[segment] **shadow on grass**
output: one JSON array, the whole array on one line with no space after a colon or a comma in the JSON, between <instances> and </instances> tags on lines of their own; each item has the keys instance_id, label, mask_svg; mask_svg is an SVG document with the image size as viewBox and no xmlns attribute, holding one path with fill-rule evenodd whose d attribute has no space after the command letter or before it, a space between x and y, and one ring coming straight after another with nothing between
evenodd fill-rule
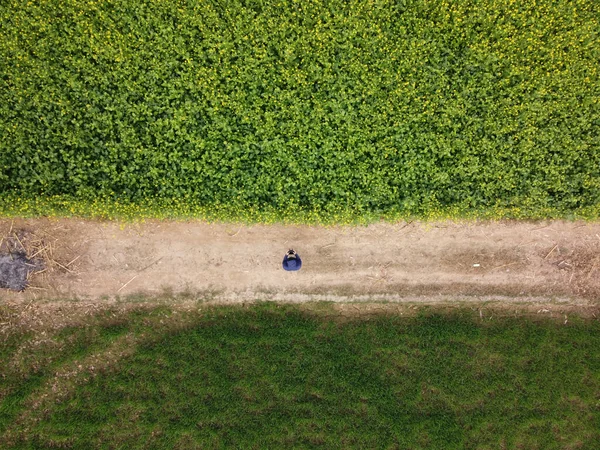
<instances>
[{"instance_id":1,"label":"shadow on grass","mask_svg":"<svg viewBox=\"0 0 600 450\"><path fill-rule=\"evenodd\" d=\"M387 315L342 321L326 317L324 311L308 313L290 305L264 304L241 307L213 307L183 314L164 314L151 323L138 320L137 332L145 334L133 355L119 361L116 366L77 385L67 399L55 405L10 443L17 448L63 446L72 448L107 447L127 448L300 447L477 448L486 447L591 448L600 437L600 327L598 322L574 320L567 325L553 321L503 318L483 323L469 310L446 313L428 311L409 318Z\"/></svg>"}]
</instances>

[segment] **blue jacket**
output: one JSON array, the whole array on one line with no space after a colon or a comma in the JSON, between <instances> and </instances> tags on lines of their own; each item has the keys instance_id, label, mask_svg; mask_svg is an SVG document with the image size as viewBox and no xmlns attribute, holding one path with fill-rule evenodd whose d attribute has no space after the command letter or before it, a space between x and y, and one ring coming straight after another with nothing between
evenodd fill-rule
<instances>
[{"instance_id":1,"label":"blue jacket","mask_svg":"<svg viewBox=\"0 0 600 450\"><path fill-rule=\"evenodd\" d=\"M297 253L294 258L293 256L291 259L287 253L284 257L282 265L283 265L284 270L289 271L295 271L300 270L300 269L302 265L302 261L299 255Z\"/></svg>"}]
</instances>

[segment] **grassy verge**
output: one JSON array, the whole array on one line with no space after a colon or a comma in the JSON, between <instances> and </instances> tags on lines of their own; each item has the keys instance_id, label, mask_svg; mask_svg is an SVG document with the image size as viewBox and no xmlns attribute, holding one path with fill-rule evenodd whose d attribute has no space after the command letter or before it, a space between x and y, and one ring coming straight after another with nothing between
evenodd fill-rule
<instances>
[{"instance_id":1,"label":"grassy verge","mask_svg":"<svg viewBox=\"0 0 600 450\"><path fill-rule=\"evenodd\" d=\"M430 221L445 220L499 220L504 219L527 220L550 220L555 219L578 220L597 220L600 215L600 204L569 210L559 210L551 208L543 208L533 204L528 207L491 207L475 210L468 207L454 206L428 210L427 205L419 211L376 211L340 210L334 213L322 210L305 210L290 206L279 209L275 207L250 208L245 209L229 204L222 204L210 206L201 206L178 199L151 199L142 204L106 198L98 198L90 200L69 196L38 197L34 199L6 193L0 196L0 216L14 218L34 218L42 216L63 218L74 217L128 221L138 221L148 219L165 219L169 220L198 219L214 222L241 223L253 224L257 223L268 224L273 223L323 225L364 225L385 220L390 222L420 220Z\"/></svg>"},{"instance_id":2,"label":"grassy verge","mask_svg":"<svg viewBox=\"0 0 600 450\"><path fill-rule=\"evenodd\" d=\"M14 448L205 448L228 447L251 448L309 447L342 448L594 448L600 438L600 324L596 321L571 320L568 324L547 320L500 318L484 322L466 312L452 313L426 313L409 318L386 315L342 319L325 311L308 313L291 306L259 305L248 307L215 307L183 313L164 309L131 313L116 320L113 314L61 332L61 357L53 358L57 348L51 345L41 354L33 353L34 359L54 361L37 373L40 379L30 388L27 379L35 370L14 371L2 377L2 446ZM18 341L30 338L7 339L1 354L4 368L15 364L26 355Z\"/></svg>"}]
</instances>

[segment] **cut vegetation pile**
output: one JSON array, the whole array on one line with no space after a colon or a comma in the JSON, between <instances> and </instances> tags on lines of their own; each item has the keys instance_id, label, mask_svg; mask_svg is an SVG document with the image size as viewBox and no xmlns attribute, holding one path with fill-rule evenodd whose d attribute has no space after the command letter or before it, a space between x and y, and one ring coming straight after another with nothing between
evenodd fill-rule
<instances>
[{"instance_id":1,"label":"cut vegetation pile","mask_svg":"<svg viewBox=\"0 0 600 450\"><path fill-rule=\"evenodd\" d=\"M0 310L2 326L0 350L0 445L4 448L279 448L287 447L456 449L473 448L595 449L600 439L600 327L598 321L537 319L503 316L501 311L483 317L470 311L431 314L424 311L408 317L381 314L349 316L330 304L312 308L310 313L291 306L264 305L246 307L194 307L188 310L141 309L123 313L115 309L81 317L81 323L60 319L67 310L58 308L45 323L42 305L28 311L36 320L19 325L20 312L5 306Z\"/></svg>"},{"instance_id":2,"label":"cut vegetation pile","mask_svg":"<svg viewBox=\"0 0 600 450\"><path fill-rule=\"evenodd\" d=\"M5 0L0 7L0 212L15 214L81 214L107 216L198 216L222 219L310 221L316 218L332 221L419 216L599 217L600 213L600 160L599 1L520 0L298 1L189 1L169 0L31 1Z\"/></svg>"},{"instance_id":3,"label":"cut vegetation pile","mask_svg":"<svg viewBox=\"0 0 600 450\"><path fill-rule=\"evenodd\" d=\"M77 274L74 268L81 255L69 260L63 260L64 249L58 249L59 255L55 253L58 240L55 236L43 230L33 230L29 228L16 228L12 222L7 233L0 235L0 288L22 291L29 287L35 291L47 291L46 287L35 286L31 283L33 275L38 275L36 283L46 284L49 279L61 273ZM61 248L70 249L69 243L61 243Z\"/></svg>"}]
</instances>

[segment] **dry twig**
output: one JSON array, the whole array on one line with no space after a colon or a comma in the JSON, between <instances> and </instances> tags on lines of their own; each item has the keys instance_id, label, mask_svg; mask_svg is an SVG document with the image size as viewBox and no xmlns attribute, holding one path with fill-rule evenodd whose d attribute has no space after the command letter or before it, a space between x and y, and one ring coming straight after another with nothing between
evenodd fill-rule
<instances>
[{"instance_id":1,"label":"dry twig","mask_svg":"<svg viewBox=\"0 0 600 450\"><path fill-rule=\"evenodd\" d=\"M55 263L55 264L67 271L73 274L75 274L75 272L67 267L66 267L63 265L54 260L51 261Z\"/></svg>"},{"instance_id":2,"label":"dry twig","mask_svg":"<svg viewBox=\"0 0 600 450\"><path fill-rule=\"evenodd\" d=\"M78 255L78 256L68 263L67 262L66 267L68 267L80 258L83 255Z\"/></svg>"},{"instance_id":3,"label":"dry twig","mask_svg":"<svg viewBox=\"0 0 600 450\"><path fill-rule=\"evenodd\" d=\"M26 287L29 289L40 290L47 291L47 289L45 288L33 286L30 285Z\"/></svg>"},{"instance_id":4,"label":"dry twig","mask_svg":"<svg viewBox=\"0 0 600 450\"><path fill-rule=\"evenodd\" d=\"M595 271L597 263L597 260L592 266L592 267L589 272L586 278L586 280L590 280L589 279L594 271Z\"/></svg>"},{"instance_id":5,"label":"dry twig","mask_svg":"<svg viewBox=\"0 0 600 450\"><path fill-rule=\"evenodd\" d=\"M27 253L27 251L25 247L24 246L16 233L13 233L14 237L16 238L24 252Z\"/></svg>"},{"instance_id":6,"label":"dry twig","mask_svg":"<svg viewBox=\"0 0 600 450\"><path fill-rule=\"evenodd\" d=\"M154 265L161 261L164 258L162 257L161 257L152 263L146 266L139 271L138 274L144 271Z\"/></svg>"},{"instance_id":7,"label":"dry twig","mask_svg":"<svg viewBox=\"0 0 600 450\"><path fill-rule=\"evenodd\" d=\"M139 274L137 274L133 277L127 282L121 286L122 287L118 289L117 293L121 291L123 289L135 279L137 278Z\"/></svg>"},{"instance_id":8,"label":"dry twig","mask_svg":"<svg viewBox=\"0 0 600 450\"><path fill-rule=\"evenodd\" d=\"M31 259L33 258L46 249L46 247L44 247L40 249L33 254L30 258Z\"/></svg>"},{"instance_id":9,"label":"dry twig","mask_svg":"<svg viewBox=\"0 0 600 450\"><path fill-rule=\"evenodd\" d=\"M511 266L517 264L519 264L519 262L514 262L510 263L497 266L491 269L492 270L500 269L501 268Z\"/></svg>"},{"instance_id":10,"label":"dry twig","mask_svg":"<svg viewBox=\"0 0 600 450\"><path fill-rule=\"evenodd\" d=\"M236 232L233 234L226 233L231 237L234 237L240 232L242 227L240 227L237 232Z\"/></svg>"},{"instance_id":11,"label":"dry twig","mask_svg":"<svg viewBox=\"0 0 600 450\"><path fill-rule=\"evenodd\" d=\"M544 260L546 260L553 252L558 246L558 244L556 244L545 257Z\"/></svg>"}]
</instances>

